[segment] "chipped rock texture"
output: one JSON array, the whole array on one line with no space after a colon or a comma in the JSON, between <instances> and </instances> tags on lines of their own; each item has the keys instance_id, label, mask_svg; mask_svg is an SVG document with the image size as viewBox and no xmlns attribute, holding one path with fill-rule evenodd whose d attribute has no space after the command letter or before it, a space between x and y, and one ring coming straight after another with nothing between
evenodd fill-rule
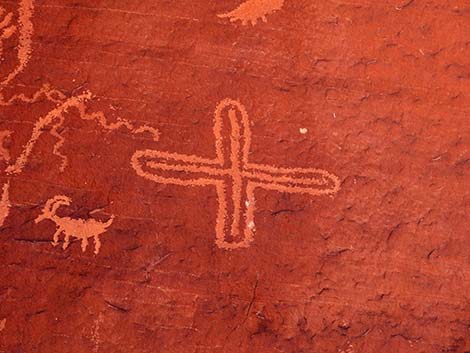
<instances>
[{"instance_id":1,"label":"chipped rock texture","mask_svg":"<svg viewBox=\"0 0 470 353\"><path fill-rule=\"evenodd\" d=\"M0 0L0 224L0 353L171 353L301 353L469 353L470 347L470 6L467 0L223 0ZM226 99L233 100L222 113L220 135L214 134L214 109ZM223 147L217 160L215 140Z\"/></svg>"}]
</instances>

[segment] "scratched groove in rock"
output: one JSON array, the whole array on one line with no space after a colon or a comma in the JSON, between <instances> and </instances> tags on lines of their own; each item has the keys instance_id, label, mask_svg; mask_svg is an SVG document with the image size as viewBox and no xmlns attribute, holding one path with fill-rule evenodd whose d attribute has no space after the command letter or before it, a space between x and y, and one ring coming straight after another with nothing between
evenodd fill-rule
<instances>
[{"instance_id":1,"label":"scratched groove in rock","mask_svg":"<svg viewBox=\"0 0 470 353\"><path fill-rule=\"evenodd\" d=\"M284 0L170 1L0 0L0 306L0 352L127 352L364 352L470 352L468 242L470 131L468 120L470 26L465 1L302 1Z\"/></svg>"}]
</instances>

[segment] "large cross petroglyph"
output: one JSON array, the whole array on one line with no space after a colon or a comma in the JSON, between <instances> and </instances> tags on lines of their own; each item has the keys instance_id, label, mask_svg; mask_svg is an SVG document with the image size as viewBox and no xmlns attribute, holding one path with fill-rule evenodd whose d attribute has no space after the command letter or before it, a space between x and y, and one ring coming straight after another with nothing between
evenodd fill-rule
<instances>
[{"instance_id":1,"label":"large cross petroglyph","mask_svg":"<svg viewBox=\"0 0 470 353\"><path fill-rule=\"evenodd\" d=\"M308 168L284 168L254 163L249 160L251 137L248 115L244 106L238 101L226 99L217 105L214 116L214 129L216 158L212 159L191 155L151 150L137 151L132 158L132 165L138 175L157 183L185 186L214 186L217 192L218 208L216 219L216 244L223 249L247 248L254 239L255 226L254 217L256 204L254 191L259 188L281 192L309 194L313 196L336 194L340 187L339 178L325 170Z\"/></svg>"}]
</instances>

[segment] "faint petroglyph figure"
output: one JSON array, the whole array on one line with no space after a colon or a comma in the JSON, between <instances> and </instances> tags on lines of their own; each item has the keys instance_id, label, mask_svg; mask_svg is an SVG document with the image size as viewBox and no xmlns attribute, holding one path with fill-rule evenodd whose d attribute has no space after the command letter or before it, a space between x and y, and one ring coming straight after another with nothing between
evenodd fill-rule
<instances>
[{"instance_id":1,"label":"faint petroglyph figure","mask_svg":"<svg viewBox=\"0 0 470 353\"><path fill-rule=\"evenodd\" d=\"M215 233L217 246L224 249L247 248L254 239L255 226L254 215L256 209L255 190L259 188L281 192L309 194L313 196L332 195L338 192L340 185L338 177L324 170L308 168L285 168L253 163L249 159L251 140L251 134L248 116L244 106L237 100L225 99L217 105L214 116L215 153L217 158L212 159L199 156L152 150L137 151L133 156L131 164L138 175L156 183L186 186L214 186L217 194L218 204Z\"/></svg>"},{"instance_id":2,"label":"faint petroglyph figure","mask_svg":"<svg viewBox=\"0 0 470 353\"><path fill-rule=\"evenodd\" d=\"M255 25L259 19L267 23L267 16L281 9L284 4L284 0L247 0L240 5L235 9L229 12L217 15L221 18L229 18L230 22L241 21L243 26L249 23Z\"/></svg>"},{"instance_id":3,"label":"faint petroglyph figure","mask_svg":"<svg viewBox=\"0 0 470 353\"><path fill-rule=\"evenodd\" d=\"M0 5L0 67L1 67L7 64L4 60L4 50L5 42L15 37L18 45L15 46L17 60L13 67L9 68L5 76L0 77L0 90L11 82L26 66L30 58L32 50L32 42L31 38L33 33L33 26L31 20L34 9L34 0L19 0L17 7L17 13L7 11L7 10Z\"/></svg>"},{"instance_id":4,"label":"faint petroglyph figure","mask_svg":"<svg viewBox=\"0 0 470 353\"><path fill-rule=\"evenodd\" d=\"M58 246L59 236L62 232L64 236L63 250L65 250L69 245L71 236L81 240L81 248L84 253L86 250L89 238L93 238L95 247L94 253L98 255L101 245L99 236L104 233L111 224L115 218L113 214L107 222L101 222L91 218L86 220L82 219L76 219L68 217L61 217L56 214L58 209L62 206L68 206L71 204L71 200L68 196L58 195L47 201L42 213L42 214L35 219L35 224L48 219L54 222L57 228L53 236L52 246Z\"/></svg>"},{"instance_id":5,"label":"faint petroglyph figure","mask_svg":"<svg viewBox=\"0 0 470 353\"><path fill-rule=\"evenodd\" d=\"M98 317L94 320L94 323L92 329L92 334L91 338L93 343L93 349L92 353L98 353L100 350L101 339L100 328L104 321L104 317L103 313L99 313Z\"/></svg>"}]
</instances>

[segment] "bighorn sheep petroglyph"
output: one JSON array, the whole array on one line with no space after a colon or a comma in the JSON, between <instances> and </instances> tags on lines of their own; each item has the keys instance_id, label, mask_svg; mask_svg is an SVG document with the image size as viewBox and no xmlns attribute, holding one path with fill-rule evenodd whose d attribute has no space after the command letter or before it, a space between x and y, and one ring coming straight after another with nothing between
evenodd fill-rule
<instances>
[{"instance_id":1,"label":"bighorn sheep petroglyph","mask_svg":"<svg viewBox=\"0 0 470 353\"><path fill-rule=\"evenodd\" d=\"M113 214L108 221L104 223L94 219L75 219L68 217L61 217L56 214L57 210L62 206L69 206L72 200L69 197L61 195L57 195L47 201L43 210L42 214L35 219L35 224L47 219L51 220L56 224L57 228L53 236L53 240L52 245L57 247L60 233L64 233L64 238L63 249L65 250L68 246L70 242L70 238L74 237L81 240L81 248L84 253L88 244L88 238L93 237L95 246L94 254L98 254L101 246L99 235L105 232L115 219Z\"/></svg>"}]
</instances>

